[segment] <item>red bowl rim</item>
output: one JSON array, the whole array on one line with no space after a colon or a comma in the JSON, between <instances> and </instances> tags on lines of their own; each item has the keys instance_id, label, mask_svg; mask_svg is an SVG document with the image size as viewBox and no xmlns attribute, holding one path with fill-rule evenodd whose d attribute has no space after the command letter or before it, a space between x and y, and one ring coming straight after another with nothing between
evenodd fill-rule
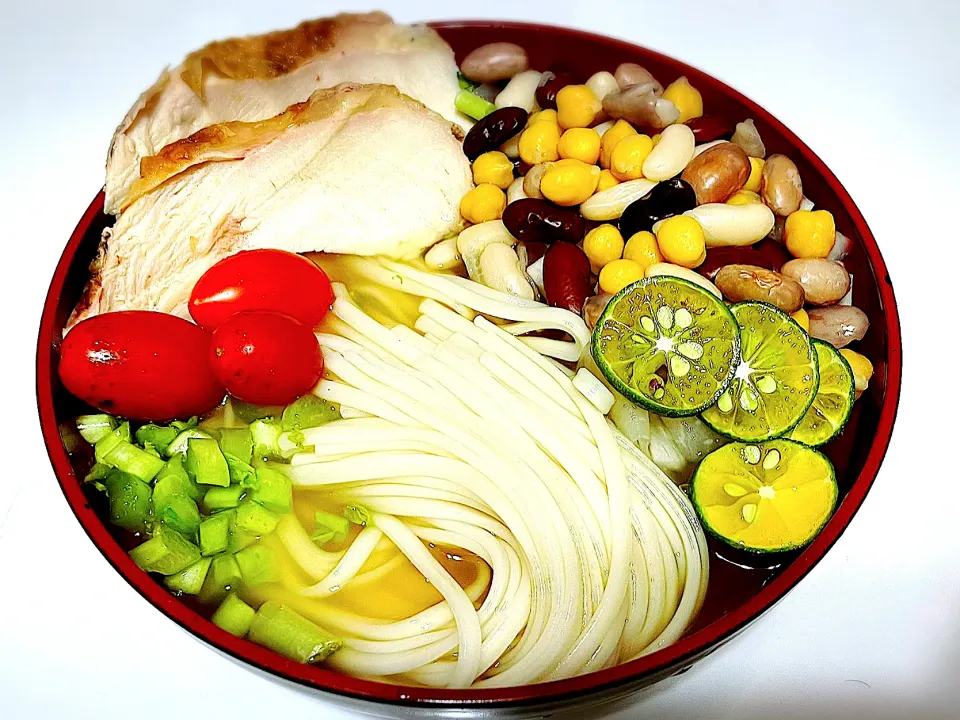
<instances>
[{"instance_id":1,"label":"red bowl rim","mask_svg":"<svg viewBox=\"0 0 960 720\"><path fill-rule=\"evenodd\" d=\"M99 193L83 215L62 254L45 299L38 342L37 363L37 395L41 427L49 457L65 497L86 532L103 556L141 596L179 625L229 656L293 683L347 697L401 706L464 707L519 705L558 701L571 696L610 690L664 670L680 666L726 641L784 597L825 555L853 519L877 475L891 437L899 400L902 370L901 334L895 297L888 272L872 232L846 189L815 153L776 118L747 97L712 76L666 55L614 38L570 28L533 23L483 20L429 22L436 29L480 27L535 31L546 29L570 41L590 39L632 51L641 49L681 68L690 79L719 87L781 133L821 175L851 217L877 281L886 328L888 350L886 388L875 437L860 474L819 536L779 575L746 603L670 646L642 658L604 670L564 680L524 686L474 690L451 690L402 686L350 677L324 668L303 665L228 634L186 606L136 566L93 511L83 493L60 436L53 403L53 387L49 380L55 361L52 345L43 341L57 333L56 309L71 262L88 228L103 211L103 191Z\"/></svg>"}]
</instances>

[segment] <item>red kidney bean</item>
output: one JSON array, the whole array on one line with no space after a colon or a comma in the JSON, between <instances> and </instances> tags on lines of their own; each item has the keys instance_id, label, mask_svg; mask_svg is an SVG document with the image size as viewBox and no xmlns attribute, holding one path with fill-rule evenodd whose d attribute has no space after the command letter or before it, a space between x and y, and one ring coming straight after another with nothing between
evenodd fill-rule
<instances>
[{"instance_id":1,"label":"red kidney bean","mask_svg":"<svg viewBox=\"0 0 960 720\"><path fill-rule=\"evenodd\" d=\"M619 227L624 240L641 231L651 231L654 224L668 217L681 214L696 206L696 193L690 184L678 177L659 183L644 196L627 206L619 221Z\"/></svg>"},{"instance_id":2,"label":"red kidney bean","mask_svg":"<svg viewBox=\"0 0 960 720\"><path fill-rule=\"evenodd\" d=\"M557 65L543 73L539 86L535 93L536 101L541 109L556 109L556 95L559 90L568 85L577 84L577 77L572 70L564 66Z\"/></svg>"},{"instance_id":3,"label":"red kidney bean","mask_svg":"<svg viewBox=\"0 0 960 720\"><path fill-rule=\"evenodd\" d=\"M729 123L714 115L704 115L684 122L693 131L696 143L701 144L714 141L720 139L729 140L732 136L735 128Z\"/></svg>"},{"instance_id":4,"label":"red kidney bean","mask_svg":"<svg viewBox=\"0 0 960 720\"><path fill-rule=\"evenodd\" d=\"M705 261L697 268L697 272L713 280L720 269L725 266L735 264L751 265L774 271L778 271L791 257L780 243L769 239L764 239L753 245L747 246L732 246L711 248L707 250Z\"/></svg>"},{"instance_id":5,"label":"red kidney bean","mask_svg":"<svg viewBox=\"0 0 960 720\"><path fill-rule=\"evenodd\" d=\"M564 308L579 315L587 298L593 294L590 264L586 255L578 246L570 243L556 243L549 248L544 258L544 288L547 301L551 306Z\"/></svg>"},{"instance_id":6,"label":"red kidney bean","mask_svg":"<svg viewBox=\"0 0 960 720\"><path fill-rule=\"evenodd\" d=\"M585 222L577 208L559 207L545 200L528 198L515 201L509 204L503 214L502 220L508 231L519 241L552 243L557 240L576 243L582 239L585 233Z\"/></svg>"},{"instance_id":7,"label":"red kidney bean","mask_svg":"<svg viewBox=\"0 0 960 720\"><path fill-rule=\"evenodd\" d=\"M463 141L463 150L466 156L472 161L485 152L498 149L502 144L523 130L529 114L521 108L513 107L505 107L496 110L474 124Z\"/></svg>"}]
</instances>

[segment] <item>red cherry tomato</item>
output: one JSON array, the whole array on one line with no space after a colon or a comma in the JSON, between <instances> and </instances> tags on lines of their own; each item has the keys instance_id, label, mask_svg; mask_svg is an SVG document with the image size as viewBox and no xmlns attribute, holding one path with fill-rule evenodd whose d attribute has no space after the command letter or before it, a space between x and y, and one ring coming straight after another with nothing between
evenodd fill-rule
<instances>
[{"instance_id":1,"label":"red cherry tomato","mask_svg":"<svg viewBox=\"0 0 960 720\"><path fill-rule=\"evenodd\" d=\"M83 321L70 330L63 341L60 354L59 373L66 390L102 411L132 419L159 421L190 417L210 410L221 402L225 394L224 387L213 376L208 361L211 334L184 319L163 313L144 311L123 311L102 314Z\"/></svg>"},{"instance_id":2,"label":"red cherry tomato","mask_svg":"<svg viewBox=\"0 0 960 720\"><path fill-rule=\"evenodd\" d=\"M311 390L321 377L323 370L323 358L319 344L311 329L290 316L270 311L246 311L233 316L220 325L214 333L209 355L214 375L227 389L232 396L240 400L259 405L282 405Z\"/></svg>"},{"instance_id":3,"label":"red cherry tomato","mask_svg":"<svg viewBox=\"0 0 960 720\"><path fill-rule=\"evenodd\" d=\"M319 267L305 257L285 251L270 249L241 251L218 262L204 273L193 288L189 303L190 314L201 327L213 331L236 313L251 310L271 310L291 316L310 328L316 327L327 314L334 298L329 278Z\"/></svg>"}]
</instances>

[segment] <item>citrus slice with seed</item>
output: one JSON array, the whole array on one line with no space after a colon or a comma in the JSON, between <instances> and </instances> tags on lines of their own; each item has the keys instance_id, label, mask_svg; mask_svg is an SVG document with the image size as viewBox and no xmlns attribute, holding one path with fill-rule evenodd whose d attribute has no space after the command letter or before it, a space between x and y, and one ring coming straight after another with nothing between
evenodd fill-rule
<instances>
[{"instance_id":1,"label":"citrus slice with seed","mask_svg":"<svg viewBox=\"0 0 960 720\"><path fill-rule=\"evenodd\" d=\"M717 432L735 440L757 442L779 437L790 431L803 417L815 397L819 381L817 359L808 335L795 321L774 306L759 302L742 302L730 308L741 329L741 358L730 384L719 397L715 405L703 412L702 419Z\"/></svg>"},{"instance_id":2,"label":"citrus slice with seed","mask_svg":"<svg viewBox=\"0 0 960 720\"><path fill-rule=\"evenodd\" d=\"M790 440L778 439L759 444L732 443L712 452L700 463L691 481L691 500L705 528L723 542L742 550L759 553L780 552L801 549L813 540L833 513L838 497L838 489L833 466L825 456L808 446Z\"/></svg>"},{"instance_id":3,"label":"citrus slice with seed","mask_svg":"<svg viewBox=\"0 0 960 720\"><path fill-rule=\"evenodd\" d=\"M695 415L715 402L730 381L739 355L740 333L737 323L730 311L715 295L690 282L669 276L656 276L641 280L624 288L608 303L594 330L591 347L593 358L604 376L617 390L631 401L659 414L674 417Z\"/></svg>"},{"instance_id":4,"label":"citrus slice with seed","mask_svg":"<svg viewBox=\"0 0 960 720\"><path fill-rule=\"evenodd\" d=\"M851 413L855 399L855 389L853 372L847 360L829 343L814 339L812 343L818 360L819 386L812 404L800 421L789 434L789 438L811 446L818 446L826 443L833 439L841 432Z\"/></svg>"}]
</instances>

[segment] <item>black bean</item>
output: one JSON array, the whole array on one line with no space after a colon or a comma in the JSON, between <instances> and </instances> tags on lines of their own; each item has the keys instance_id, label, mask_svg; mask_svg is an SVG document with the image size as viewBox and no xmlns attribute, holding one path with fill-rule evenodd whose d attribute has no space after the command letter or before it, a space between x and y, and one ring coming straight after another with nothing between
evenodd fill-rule
<instances>
[{"instance_id":1,"label":"black bean","mask_svg":"<svg viewBox=\"0 0 960 720\"><path fill-rule=\"evenodd\" d=\"M509 204L503 214L502 220L508 231L519 241L552 243L557 240L576 243L584 237L586 223L576 208L559 207L545 200L528 198L515 201Z\"/></svg>"},{"instance_id":2,"label":"black bean","mask_svg":"<svg viewBox=\"0 0 960 720\"><path fill-rule=\"evenodd\" d=\"M654 224L666 218L684 213L696 207L696 194L691 185L678 177L659 183L644 196L630 204L624 211L619 222L620 232L626 240L639 231L651 231Z\"/></svg>"}]
</instances>

